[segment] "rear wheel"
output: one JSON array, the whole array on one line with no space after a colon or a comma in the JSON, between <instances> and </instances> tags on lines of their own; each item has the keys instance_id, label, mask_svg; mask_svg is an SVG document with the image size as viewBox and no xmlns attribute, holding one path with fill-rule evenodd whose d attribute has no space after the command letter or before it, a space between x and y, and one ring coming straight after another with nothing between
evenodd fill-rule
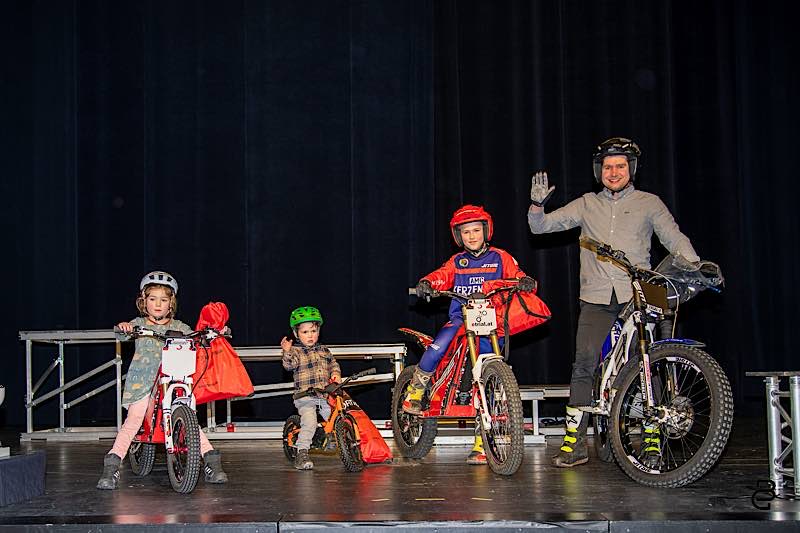
<instances>
[{"instance_id":1,"label":"rear wheel","mask_svg":"<svg viewBox=\"0 0 800 533\"><path fill-rule=\"evenodd\" d=\"M170 482L175 491L181 493L189 493L194 490L200 474L201 464L199 426L195 412L186 405L177 405L172 414L172 434L174 453L167 454L167 463Z\"/></svg>"},{"instance_id":2,"label":"rear wheel","mask_svg":"<svg viewBox=\"0 0 800 533\"><path fill-rule=\"evenodd\" d=\"M285 455L289 461L294 462L297 453L296 442L300 429L300 423L301 419L299 415L291 415L286 421L283 428L283 448Z\"/></svg>"},{"instance_id":3,"label":"rear wheel","mask_svg":"<svg viewBox=\"0 0 800 533\"><path fill-rule=\"evenodd\" d=\"M340 455L343 464L346 470L350 472L357 472L363 470L364 466L364 460L360 448L360 444L355 423L352 417L348 415L338 417L334 424L334 428Z\"/></svg>"},{"instance_id":4,"label":"rear wheel","mask_svg":"<svg viewBox=\"0 0 800 533\"><path fill-rule=\"evenodd\" d=\"M733 401L729 381L721 367L710 355L694 347L681 344L663 344L652 347L650 357L650 368L655 403L659 417L647 416L644 411L639 374L639 360L630 360L622 370L614 386L618 391L612 404L609 431L613 451L618 464L629 477L644 485L659 487L680 487L696 481L710 470L719 458L728 440L733 420ZM655 458L644 455L646 429L657 428L660 440L661 456Z\"/></svg>"},{"instance_id":5,"label":"rear wheel","mask_svg":"<svg viewBox=\"0 0 800 533\"><path fill-rule=\"evenodd\" d=\"M147 476L152 470L155 461L156 445L154 444L134 441L129 448L128 455L131 468L133 473L139 476Z\"/></svg>"},{"instance_id":6,"label":"rear wheel","mask_svg":"<svg viewBox=\"0 0 800 533\"><path fill-rule=\"evenodd\" d=\"M484 448L490 468L496 473L502 475L512 475L517 471L523 461L524 451L524 426L522 406L518 384L511 369L502 361L494 360L484 365L482 373L488 413L491 419L490 427L481 427Z\"/></svg>"},{"instance_id":7,"label":"rear wheel","mask_svg":"<svg viewBox=\"0 0 800 533\"><path fill-rule=\"evenodd\" d=\"M425 418L409 414L403 411L402 404L409 384L413 376L416 365L411 365L403 369L395 384L392 397L392 407L391 411L393 436L399 451L403 457L418 459L425 457L432 448L437 432L437 423L435 418Z\"/></svg>"}]
</instances>

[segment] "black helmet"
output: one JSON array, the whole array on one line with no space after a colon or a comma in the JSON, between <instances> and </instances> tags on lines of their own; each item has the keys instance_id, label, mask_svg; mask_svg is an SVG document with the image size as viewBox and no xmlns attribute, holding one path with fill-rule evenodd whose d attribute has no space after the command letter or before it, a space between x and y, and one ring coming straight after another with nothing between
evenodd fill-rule
<instances>
[{"instance_id":1,"label":"black helmet","mask_svg":"<svg viewBox=\"0 0 800 533\"><path fill-rule=\"evenodd\" d=\"M631 181L633 181L637 170L638 163L638 159L641 155L641 151L636 143L630 139L619 137L613 137L602 142L597 148L593 156L593 167L594 175L598 183L601 182L602 172L602 164L605 157L610 156L622 155L626 156L629 164Z\"/></svg>"}]
</instances>

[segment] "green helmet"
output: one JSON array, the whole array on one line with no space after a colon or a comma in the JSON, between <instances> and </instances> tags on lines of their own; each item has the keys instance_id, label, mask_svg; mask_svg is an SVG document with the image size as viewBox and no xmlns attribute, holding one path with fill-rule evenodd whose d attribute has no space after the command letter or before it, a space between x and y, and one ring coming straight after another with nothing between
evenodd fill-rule
<instances>
[{"instance_id":1,"label":"green helmet","mask_svg":"<svg viewBox=\"0 0 800 533\"><path fill-rule=\"evenodd\" d=\"M297 308L291 312L289 323L290 327L294 328L302 323L309 322L316 322L322 325L323 321L320 311L317 308L309 306L305 306Z\"/></svg>"}]
</instances>

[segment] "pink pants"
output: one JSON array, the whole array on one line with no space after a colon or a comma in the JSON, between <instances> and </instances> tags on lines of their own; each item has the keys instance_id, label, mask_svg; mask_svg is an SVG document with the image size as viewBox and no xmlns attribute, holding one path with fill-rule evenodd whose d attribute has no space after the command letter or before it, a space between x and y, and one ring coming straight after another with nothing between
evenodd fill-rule
<instances>
[{"instance_id":1,"label":"pink pants","mask_svg":"<svg viewBox=\"0 0 800 533\"><path fill-rule=\"evenodd\" d=\"M127 453L129 447L142 425L145 414L148 406L149 396L148 396L128 406L126 418L118 433L113 446L109 453L115 454L122 459ZM214 449L208 439L202 430L200 430L200 448L201 456Z\"/></svg>"}]
</instances>

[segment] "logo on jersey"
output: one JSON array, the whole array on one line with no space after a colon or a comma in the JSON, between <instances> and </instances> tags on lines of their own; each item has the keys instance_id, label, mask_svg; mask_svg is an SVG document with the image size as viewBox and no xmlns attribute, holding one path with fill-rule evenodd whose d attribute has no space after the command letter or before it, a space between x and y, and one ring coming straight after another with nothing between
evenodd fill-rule
<instances>
[{"instance_id":1,"label":"logo on jersey","mask_svg":"<svg viewBox=\"0 0 800 533\"><path fill-rule=\"evenodd\" d=\"M469 259L463 257L458 260L458 265L463 268L463 267L467 267L469 264Z\"/></svg>"},{"instance_id":2,"label":"logo on jersey","mask_svg":"<svg viewBox=\"0 0 800 533\"><path fill-rule=\"evenodd\" d=\"M469 285L481 285L484 283L485 279L483 276L474 276L469 278Z\"/></svg>"}]
</instances>

